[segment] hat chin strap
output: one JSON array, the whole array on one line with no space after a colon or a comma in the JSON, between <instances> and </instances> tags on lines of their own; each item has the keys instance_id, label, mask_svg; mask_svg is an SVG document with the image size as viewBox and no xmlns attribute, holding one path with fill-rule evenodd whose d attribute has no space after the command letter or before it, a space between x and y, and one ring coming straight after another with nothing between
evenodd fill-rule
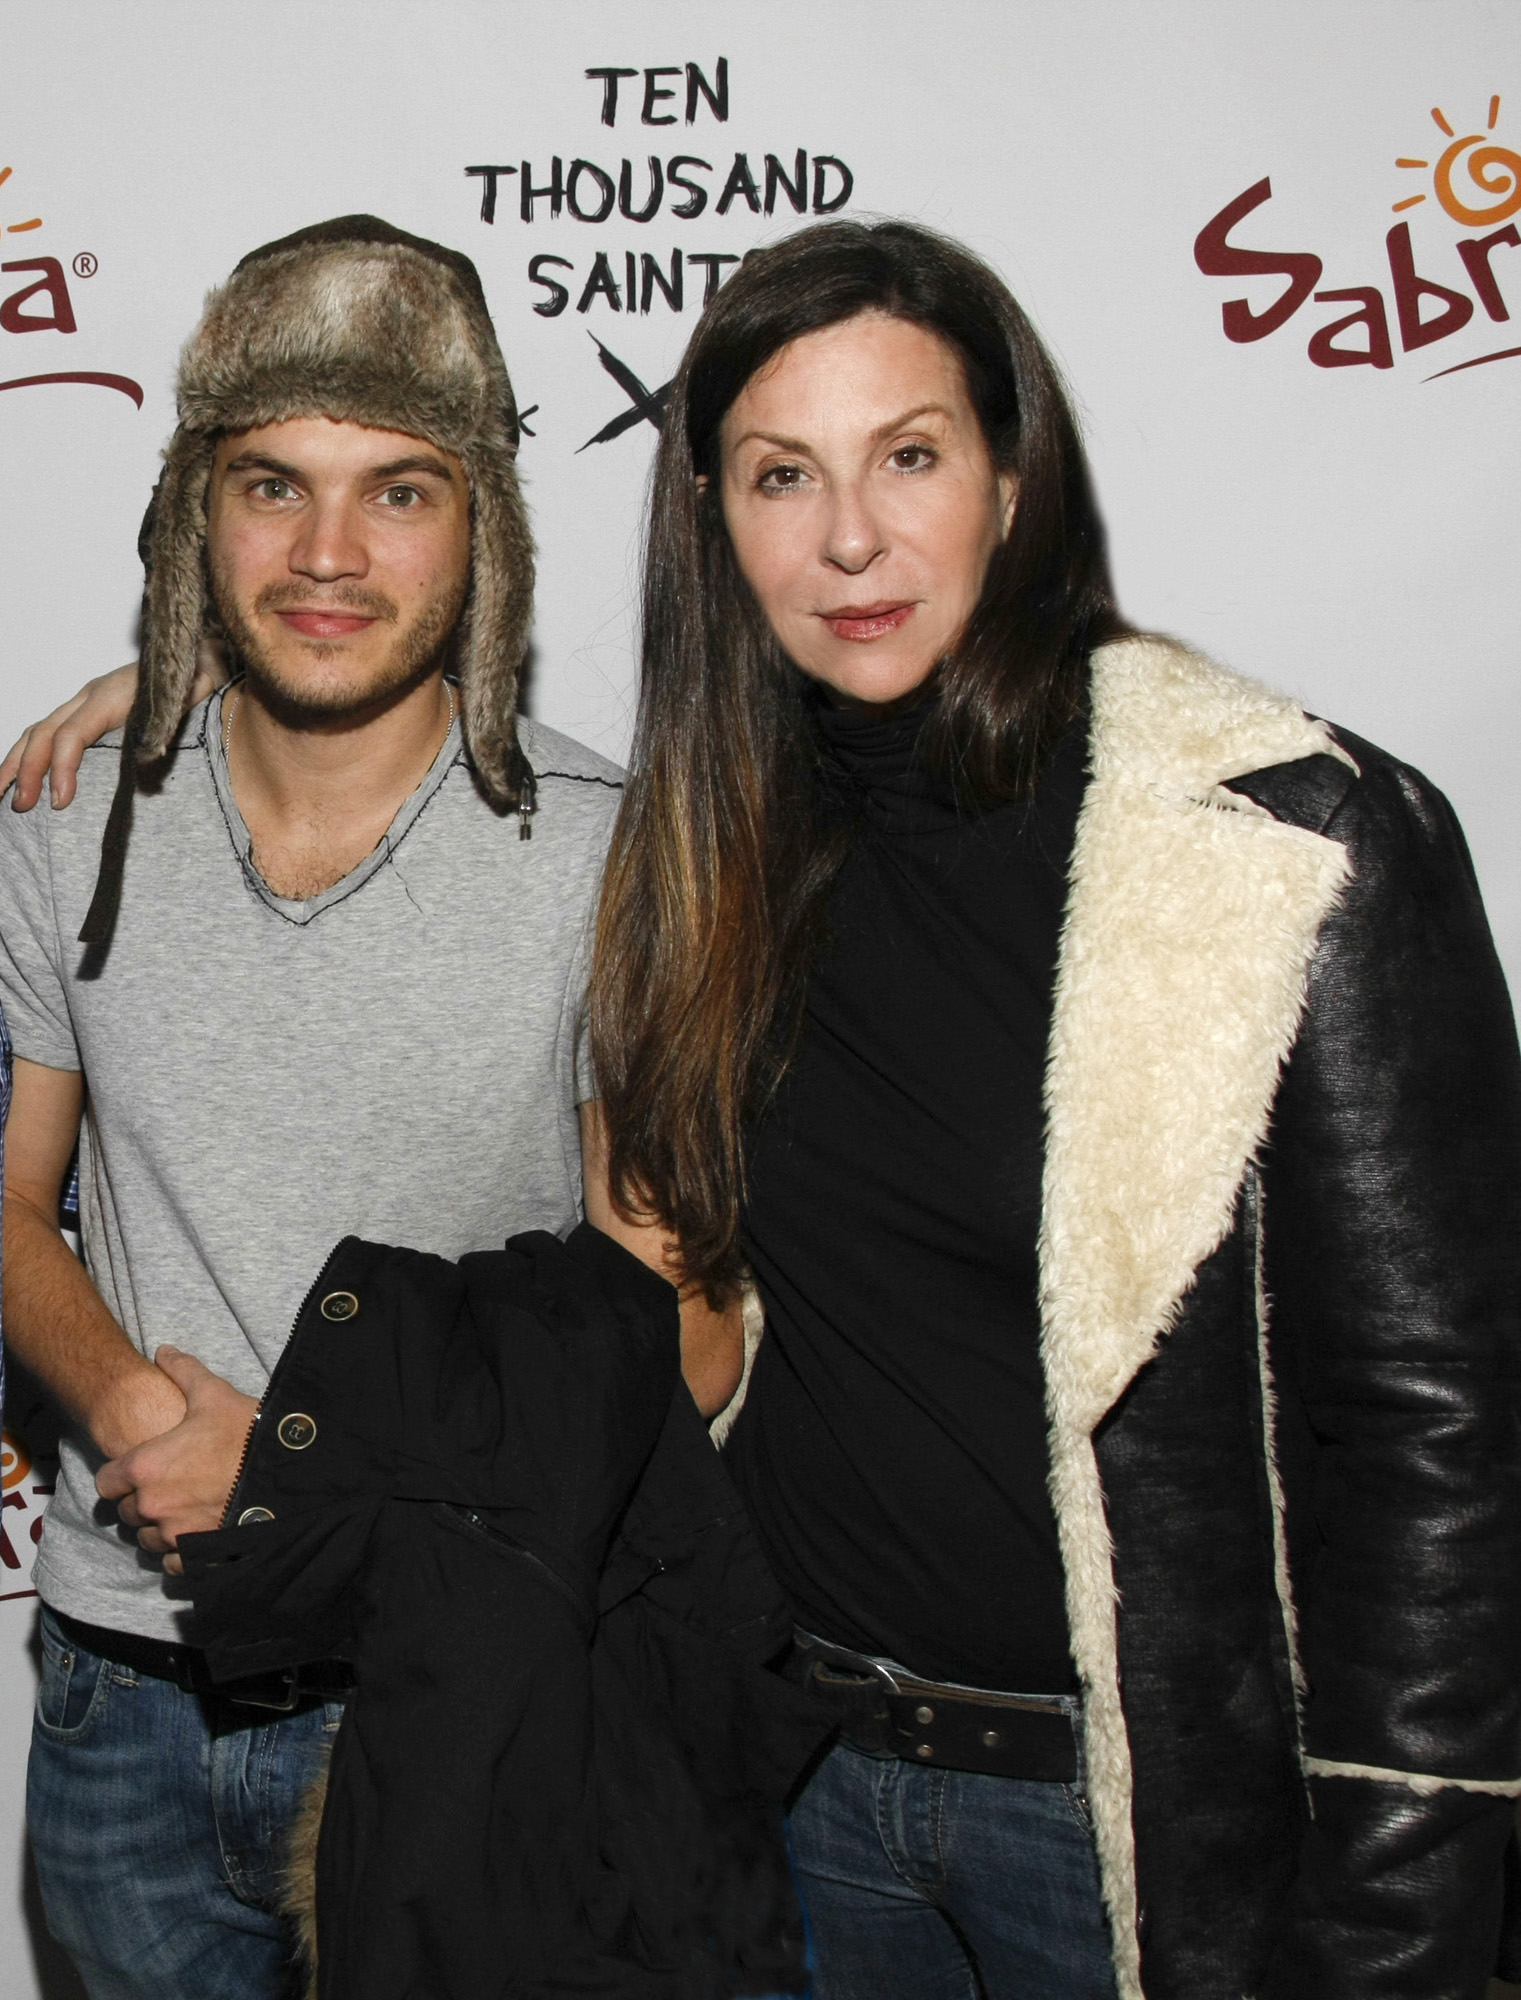
<instances>
[{"instance_id":1,"label":"hat chin strap","mask_svg":"<svg viewBox=\"0 0 1521 2000\"><path fill-rule=\"evenodd\" d=\"M102 838L101 857L94 892L78 936L79 943L103 951L110 946L120 908L127 848L133 816L141 722L139 711L145 704L141 684L124 732L117 782Z\"/></svg>"}]
</instances>

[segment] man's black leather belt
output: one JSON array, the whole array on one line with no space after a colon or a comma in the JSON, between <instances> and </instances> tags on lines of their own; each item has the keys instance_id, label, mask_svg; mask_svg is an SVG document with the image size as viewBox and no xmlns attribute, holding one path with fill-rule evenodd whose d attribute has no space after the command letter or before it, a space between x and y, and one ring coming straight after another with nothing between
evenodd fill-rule
<instances>
[{"instance_id":1,"label":"man's black leather belt","mask_svg":"<svg viewBox=\"0 0 1521 2000\"><path fill-rule=\"evenodd\" d=\"M353 1673L346 1661L323 1661L219 1682L212 1679L205 1653L200 1649L106 1628L98 1628L55 1611L52 1615L64 1637L78 1647L148 1678L166 1681L187 1692L218 1697L240 1706L286 1713L316 1701L342 1699L354 1689Z\"/></svg>"},{"instance_id":2,"label":"man's black leather belt","mask_svg":"<svg viewBox=\"0 0 1521 2000\"><path fill-rule=\"evenodd\" d=\"M789 1676L814 1693L836 1715L843 1739L866 1751L896 1755L908 1762L984 1774L1072 1783L1078 1776L1078 1759L1073 1717L1061 1703L1037 1697L967 1689L914 1677L842 1648L800 1634L796 1637Z\"/></svg>"}]
</instances>

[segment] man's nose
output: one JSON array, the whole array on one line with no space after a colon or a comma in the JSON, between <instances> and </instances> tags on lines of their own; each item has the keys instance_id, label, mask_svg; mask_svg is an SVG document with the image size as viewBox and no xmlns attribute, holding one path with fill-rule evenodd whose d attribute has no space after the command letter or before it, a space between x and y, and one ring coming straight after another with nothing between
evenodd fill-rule
<instances>
[{"instance_id":1,"label":"man's nose","mask_svg":"<svg viewBox=\"0 0 1521 2000\"><path fill-rule=\"evenodd\" d=\"M291 551L290 566L296 572L324 582L367 573L368 554L359 519L351 502L342 495L316 501L304 515L300 532Z\"/></svg>"}]
</instances>

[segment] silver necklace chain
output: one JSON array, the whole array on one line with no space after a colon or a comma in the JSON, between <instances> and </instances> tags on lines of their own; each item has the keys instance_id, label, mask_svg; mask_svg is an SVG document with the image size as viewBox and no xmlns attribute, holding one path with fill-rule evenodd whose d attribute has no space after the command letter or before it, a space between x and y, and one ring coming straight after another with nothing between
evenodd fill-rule
<instances>
[{"instance_id":1,"label":"silver necklace chain","mask_svg":"<svg viewBox=\"0 0 1521 2000\"><path fill-rule=\"evenodd\" d=\"M224 763L228 755L231 730L241 694L241 682L233 686L224 700L222 718L221 743ZM446 678L443 683L448 703L448 719L446 725L446 736L454 724L458 713L458 701L453 683Z\"/></svg>"}]
</instances>

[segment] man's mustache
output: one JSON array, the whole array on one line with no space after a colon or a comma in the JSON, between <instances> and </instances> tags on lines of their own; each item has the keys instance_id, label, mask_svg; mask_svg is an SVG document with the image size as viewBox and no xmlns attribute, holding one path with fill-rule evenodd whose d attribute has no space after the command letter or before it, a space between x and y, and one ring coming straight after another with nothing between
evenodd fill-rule
<instances>
[{"instance_id":1,"label":"man's mustache","mask_svg":"<svg viewBox=\"0 0 1521 2000\"><path fill-rule=\"evenodd\" d=\"M396 623L399 615L396 604L382 594L348 583L341 583L319 593L306 586L293 583L271 583L262 587L256 596L252 607L255 614L298 610L347 612Z\"/></svg>"}]
</instances>

